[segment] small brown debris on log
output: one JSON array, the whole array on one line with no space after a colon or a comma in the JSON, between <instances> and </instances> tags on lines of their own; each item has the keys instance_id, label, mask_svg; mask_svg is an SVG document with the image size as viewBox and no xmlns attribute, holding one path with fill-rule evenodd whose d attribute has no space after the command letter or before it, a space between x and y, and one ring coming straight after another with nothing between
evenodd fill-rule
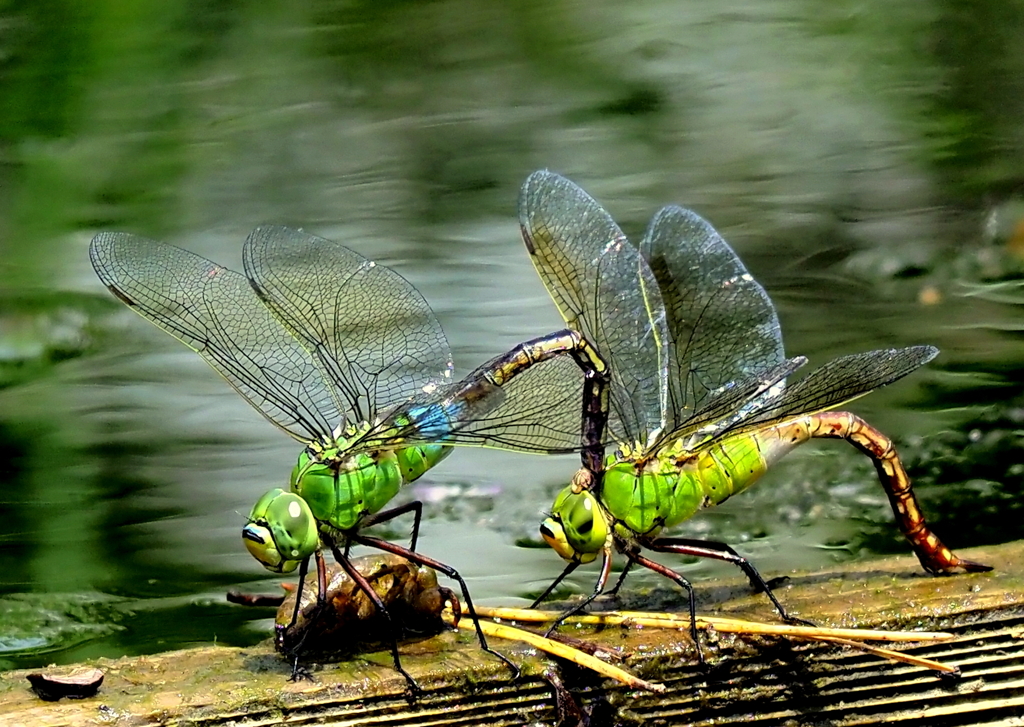
<instances>
[{"instance_id":1,"label":"small brown debris on log","mask_svg":"<svg viewBox=\"0 0 1024 727\"><path fill-rule=\"evenodd\" d=\"M42 699L48 701L56 701L62 698L79 699L85 699L96 695L104 679L104 675L101 670L93 668L75 670L69 674L63 674L58 671L44 673L40 672L28 673L26 677L35 693Z\"/></svg>"}]
</instances>

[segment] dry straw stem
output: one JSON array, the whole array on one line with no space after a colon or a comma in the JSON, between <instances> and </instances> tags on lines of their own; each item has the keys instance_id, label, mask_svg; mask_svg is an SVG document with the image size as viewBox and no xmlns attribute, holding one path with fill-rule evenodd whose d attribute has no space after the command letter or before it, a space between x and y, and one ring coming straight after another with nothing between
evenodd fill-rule
<instances>
[{"instance_id":1,"label":"dry straw stem","mask_svg":"<svg viewBox=\"0 0 1024 727\"><path fill-rule=\"evenodd\" d=\"M697 629L712 629L724 633L738 633L789 636L808 639L832 639L839 638L857 641L876 640L899 642L942 641L954 638L953 634L942 632L873 630L865 629L840 629L782 624L768 624L730 618L701 616L697 621ZM689 617L674 614L630 611L619 611L570 617L565 623L614 626L618 625L684 629L689 629ZM486 618L523 622L546 622L555 620L561 613L527 609L478 607L477 614Z\"/></svg>"},{"instance_id":2,"label":"dry straw stem","mask_svg":"<svg viewBox=\"0 0 1024 727\"><path fill-rule=\"evenodd\" d=\"M562 643L544 637L538 634L507 625L481 620L480 625L486 636L522 642L558 657L566 659L630 687L656 692L666 691L663 685L641 679L620 668L607 663L596 657ZM475 627L470 619L463 619L454 625L451 612L447 609L442 616L447 622L467 631L474 631Z\"/></svg>"},{"instance_id":3,"label":"dry straw stem","mask_svg":"<svg viewBox=\"0 0 1024 727\"><path fill-rule=\"evenodd\" d=\"M823 641L853 648L884 658L951 674L960 675L959 667L946 665L933 660L879 647L871 646L854 640L832 637L817 637L809 640ZM799 639L803 637L794 637Z\"/></svg>"},{"instance_id":4,"label":"dry straw stem","mask_svg":"<svg viewBox=\"0 0 1024 727\"><path fill-rule=\"evenodd\" d=\"M869 640L899 642L934 642L952 639L955 635L944 632L893 631L858 629L840 629L782 624L767 624L723 617L698 617L697 629L712 629L725 633L783 636L810 641L821 641L856 648L880 657L953 674L959 673L959 669L936 661L883 648L868 646L860 642ZM689 617L673 614L648 612L623 611L575 616L567 620L568 623L611 626L637 626L657 628L689 629ZM557 612L510 608L477 608L478 614L486 618L523 622L548 622L554 620L561 614Z\"/></svg>"}]
</instances>

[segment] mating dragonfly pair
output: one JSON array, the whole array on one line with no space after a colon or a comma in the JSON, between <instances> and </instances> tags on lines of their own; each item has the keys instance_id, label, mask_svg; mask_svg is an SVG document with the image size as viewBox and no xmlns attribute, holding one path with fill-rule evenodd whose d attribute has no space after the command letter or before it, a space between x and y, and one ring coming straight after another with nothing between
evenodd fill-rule
<instances>
[{"instance_id":1,"label":"mating dragonfly pair","mask_svg":"<svg viewBox=\"0 0 1024 727\"><path fill-rule=\"evenodd\" d=\"M638 247L631 244L605 210L574 183L551 172L539 171L527 178L520 195L520 220L525 244L568 329L523 343L455 382L449 345L436 318L419 291L396 273L328 240L283 227L259 227L244 241L244 276L184 250L125 233L100 233L89 251L97 275L120 300L200 354L264 417L304 444L287 489L274 488L258 500L242 533L253 557L276 574L299 569L301 589L311 558L315 558L319 594L326 593L325 548L386 616L388 610L346 555L351 544L368 545L435 569L458 582L469 617L477 619L466 583L454 569L416 551L421 503L386 508L401 486L420 477L461 444L537 453L581 452L582 466L541 526L542 537L569 563L538 603L578 565L602 559L598 583L578 611L606 589L615 550L629 561L661 573L685 588L694 617L693 588L683 576L643 555L643 550L681 553L733 562L790 618L752 564L723 543L662 537L661 532L749 487L775 461L798 444L817 437L843 438L873 459L901 529L926 570L936 574L990 569L956 556L928 529L892 442L857 416L832 409L911 373L938 353L932 346L880 350L837 358L787 387L786 381L807 359L785 357L777 315L769 297L714 228L694 213L672 205L656 214ZM366 527L409 512L415 519L410 549L364 533ZM392 640L394 666L415 687ZM518 671L515 665L489 647L478 625L479 644Z\"/></svg>"}]
</instances>

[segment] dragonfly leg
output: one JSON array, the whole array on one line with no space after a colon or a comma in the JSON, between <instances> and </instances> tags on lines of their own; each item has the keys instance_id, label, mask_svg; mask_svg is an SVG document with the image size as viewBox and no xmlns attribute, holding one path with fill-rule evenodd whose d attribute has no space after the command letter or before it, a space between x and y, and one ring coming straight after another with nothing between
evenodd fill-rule
<instances>
[{"instance_id":1,"label":"dragonfly leg","mask_svg":"<svg viewBox=\"0 0 1024 727\"><path fill-rule=\"evenodd\" d=\"M549 638L553 633L566 619L583 611L602 593L610 575L611 565L612 560L611 553L611 549L606 547L602 552L602 564L600 573L592 592L587 598L571 607L560 615L545 632L544 636Z\"/></svg>"},{"instance_id":2,"label":"dragonfly leg","mask_svg":"<svg viewBox=\"0 0 1024 727\"><path fill-rule=\"evenodd\" d=\"M300 607L302 593L308 571L309 558L307 557L301 562L299 571L298 584L296 590L296 600L291 619L289 623L289 629L296 624ZM318 573L318 587L319 585L319 572L322 561L322 554L318 559L317 563ZM321 552L317 551L318 555Z\"/></svg>"},{"instance_id":3,"label":"dragonfly leg","mask_svg":"<svg viewBox=\"0 0 1024 727\"><path fill-rule=\"evenodd\" d=\"M325 595L327 591L326 566L323 555L322 550L318 549L315 553L317 572L317 605L309 620L310 626L319 618L326 608L326 599ZM290 680L312 679L311 672L300 665L300 658L305 640L312 629L307 627L298 642L289 649L292 659L292 672ZM309 558L305 558L300 565L299 579L295 599L295 607L292 613L291 621L285 631L292 628L297 622L301 603L302 592L308 572Z\"/></svg>"},{"instance_id":4,"label":"dragonfly leg","mask_svg":"<svg viewBox=\"0 0 1024 727\"><path fill-rule=\"evenodd\" d=\"M355 534L351 537L355 542L398 555L420 565L425 566L440 572L458 582L460 587L467 611L474 624L480 645L483 650L493 655L505 663L511 671L513 680L518 679L521 672L518 666L502 654L491 648L488 644L479 623L479 618L473 605L467 584L457 570L445 564L399 545L374 537Z\"/></svg>"},{"instance_id":5,"label":"dragonfly leg","mask_svg":"<svg viewBox=\"0 0 1024 727\"><path fill-rule=\"evenodd\" d=\"M581 564L578 562L570 562L563 570L561 574L548 586L542 594L536 598L529 608L532 609L537 609L542 602L551 594L558 585Z\"/></svg>"},{"instance_id":6,"label":"dragonfly leg","mask_svg":"<svg viewBox=\"0 0 1024 727\"><path fill-rule=\"evenodd\" d=\"M654 552L665 552L724 561L734 564L744 572L753 588L765 593L783 620L790 623L814 626L811 622L791 616L776 597L771 588L752 563L746 558L740 555L730 546L722 542L677 538L657 538L643 544Z\"/></svg>"},{"instance_id":7,"label":"dragonfly leg","mask_svg":"<svg viewBox=\"0 0 1024 727\"><path fill-rule=\"evenodd\" d=\"M626 577L634 564L634 560L628 560L625 566L619 576L613 588L608 591L606 595L611 596L616 596L624 582Z\"/></svg>"},{"instance_id":8,"label":"dragonfly leg","mask_svg":"<svg viewBox=\"0 0 1024 727\"><path fill-rule=\"evenodd\" d=\"M332 550L337 561L353 581L367 596L374 604L378 612L388 623L391 636L391 649L394 667L406 680L413 695L419 694L422 690L412 676L402 667L398 649L397 626L394 622L382 599L362 573L352 565L351 561L345 557L337 545L332 545Z\"/></svg>"},{"instance_id":9,"label":"dragonfly leg","mask_svg":"<svg viewBox=\"0 0 1024 727\"><path fill-rule=\"evenodd\" d=\"M297 682L305 680L313 681L314 680L312 672L308 668L301 665L299 655L297 654L293 654L292 663L292 674L289 680L293 682Z\"/></svg>"},{"instance_id":10,"label":"dragonfly leg","mask_svg":"<svg viewBox=\"0 0 1024 727\"><path fill-rule=\"evenodd\" d=\"M690 634L696 649L698 660L701 665L705 665L705 658L699 641L696 623L696 602L695 593L689 580L670 568L647 558L637 552L627 553L628 558L636 563L670 579L682 587L687 593L688 607L690 622Z\"/></svg>"},{"instance_id":11,"label":"dragonfly leg","mask_svg":"<svg viewBox=\"0 0 1024 727\"><path fill-rule=\"evenodd\" d=\"M958 558L927 526L918 501L912 490L911 482L891 440L857 416L848 412L824 412L810 417L809 432L811 437L834 438L844 439L873 460L879 479L885 490L900 529L910 544L925 570L936 575L951 574L960 570L967 572L980 572L992 570L990 566Z\"/></svg>"},{"instance_id":12,"label":"dragonfly leg","mask_svg":"<svg viewBox=\"0 0 1024 727\"><path fill-rule=\"evenodd\" d=\"M318 549L315 553L315 559L317 570L317 583L318 587L317 602L321 608L325 607L327 601L326 597L328 584L327 577L326 563L322 550Z\"/></svg>"},{"instance_id":13,"label":"dragonfly leg","mask_svg":"<svg viewBox=\"0 0 1024 727\"><path fill-rule=\"evenodd\" d=\"M388 521L410 512L414 512L414 520L410 543L410 550L415 551L417 546L423 510L421 501L416 500L409 503L376 513L367 517L360 521L359 528L362 528Z\"/></svg>"}]
</instances>

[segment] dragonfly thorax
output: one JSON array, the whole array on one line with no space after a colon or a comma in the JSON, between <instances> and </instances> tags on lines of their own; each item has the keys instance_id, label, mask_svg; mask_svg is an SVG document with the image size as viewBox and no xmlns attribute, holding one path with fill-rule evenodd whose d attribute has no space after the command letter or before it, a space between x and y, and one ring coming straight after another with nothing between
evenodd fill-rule
<instances>
[{"instance_id":1,"label":"dragonfly thorax","mask_svg":"<svg viewBox=\"0 0 1024 727\"><path fill-rule=\"evenodd\" d=\"M306 449L309 454L323 461L338 457L338 453L354 446L356 441L367 434L372 426L367 422L361 422L356 425L341 423L328 435L323 435L318 439L309 442Z\"/></svg>"},{"instance_id":2,"label":"dragonfly thorax","mask_svg":"<svg viewBox=\"0 0 1024 727\"><path fill-rule=\"evenodd\" d=\"M689 439L680 439L674 440L664 447L658 453L658 458L667 461L683 462L693 458L693 448Z\"/></svg>"},{"instance_id":3,"label":"dragonfly thorax","mask_svg":"<svg viewBox=\"0 0 1024 727\"><path fill-rule=\"evenodd\" d=\"M336 447L316 451L309 446L299 457L290 477L291 492L304 500L317 521L336 530L346 531L356 527L365 516L378 512L396 495L404 480L402 466L396 453L389 450L350 453Z\"/></svg>"},{"instance_id":4,"label":"dragonfly thorax","mask_svg":"<svg viewBox=\"0 0 1024 727\"><path fill-rule=\"evenodd\" d=\"M655 536L663 527L672 525L690 516L705 505L705 494L701 488L694 486L695 480L691 473L693 462L681 462L670 456L660 454L638 462L621 461L605 469L601 491L601 503L616 526L616 533L622 537L635 536Z\"/></svg>"},{"instance_id":5,"label":"dragonfly thorax","mask_svg":"<svg viewBox=\"0 0 1024 727\"><path fill-rule=\"evenodd\" d=\"M630 461L637 461L644 457L647 448L643 443L637 442L630 443L620 442L617 450L608 456L606 464L609 466L617 462Z\"/></svg>"}]
</instances>

